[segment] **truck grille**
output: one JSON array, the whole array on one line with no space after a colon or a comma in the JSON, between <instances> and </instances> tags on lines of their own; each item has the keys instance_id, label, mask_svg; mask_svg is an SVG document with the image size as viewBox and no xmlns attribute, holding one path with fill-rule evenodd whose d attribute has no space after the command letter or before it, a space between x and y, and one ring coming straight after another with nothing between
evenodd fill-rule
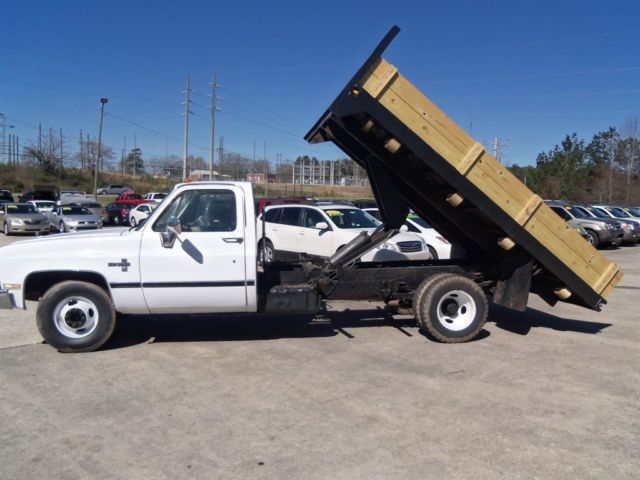
<instances>
[{"instance_id":1,"label":"truck grille","mask_svg":"<svg viewBox=\"0 0 640 480\"><path fill-rule=\"evenodd\" d=\"M418 241L407 241L403 242L398 242L397 244L401 252L405 253L418 252L423 250L422 242Z\"/></svg>"}]
</instances>

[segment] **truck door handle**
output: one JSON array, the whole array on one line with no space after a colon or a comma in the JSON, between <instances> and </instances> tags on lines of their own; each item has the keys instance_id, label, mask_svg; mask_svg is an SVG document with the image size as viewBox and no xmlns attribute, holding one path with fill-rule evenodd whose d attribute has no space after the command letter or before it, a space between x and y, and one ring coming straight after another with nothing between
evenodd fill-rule
<instances>
[{"instance_id":1,"label":"truck door handle","mask_svg":"<svg viewBox=\"0 0 640 480\"><path fill-rule=\"evenodd\" d=\"M240 244L242 243L244 239L241 237L226 237L222 240L226 243L236 243Z\"/></svg>"}]
</instances>

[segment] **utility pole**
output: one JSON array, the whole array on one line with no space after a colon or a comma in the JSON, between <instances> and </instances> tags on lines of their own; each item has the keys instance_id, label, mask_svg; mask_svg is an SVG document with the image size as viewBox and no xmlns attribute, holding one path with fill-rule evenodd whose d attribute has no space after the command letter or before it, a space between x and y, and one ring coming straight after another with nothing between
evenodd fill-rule
<instances>
[{"instance_id":1,"label":"utility pole","mask_svg":"<svg viewBox=\"0 0 640 480\"><path fill-rule=\"evenodd\" d=\"M256 163L256 141L254 138L253 143L253 171L254 173L257 172Z\"/></svg>"},{"instance_id":2,"label":"utility pole","mask_svg":"<svg viewBox=\"0 0 640 480\"><path fill-rule=\"evenodd\" d=\"M80 154L81 170L84 170L84 155L83 136L83 131L84 130L80 129L80 135L79 139L80 147Z\"/></svg>"},{"instance_id":3,"label":"utility pole","mask_svg":"<svg viewBox=\"0 0 640 480\"><path fill-rule=\"evenodd\" d=\"M100 117L98 138L97 155L94 167L94 195L97 202L97 198L98 200L97 189L98 167L100 163L101 155L101 142L103 122L104 112L104 106L108 101L108 99L103 97L104 98L100 98L101 107L100 112Z\"/></svg>"},{"instance_id":4,"label":"utility pole","mask_svg":"<svg viewBox=\"0 0 640 480\"><path fill-rule=\"evenodd\" d=\"M59 132L60 136L60 171L63 167L63 134L62 129L61 127Z\"/></svg>"},{"instance_id":5,"label":"utility pole","mask_svg":"<svg viewBox=\"0 0 640 480\"><path fill-rule=\"evenodd\" d=\"M41 141L42 137L42 130L41 121L39 121L38 132L38 150L41 151L42 149Z\"/></svg>"},{"instance_id":6,"label":"utility pole","mask_svg":"<svg viewBox=\"0 0 640 480\"><path fill-rule=\"evenodd\" d=\"M127 150L127 146L126 135L125 133L123 140L123 152L122 171L123 175L126 175L126 163L128 154Z\"/></svg>"},{"instance_id":7,"label":"utility pole","mask_svg":"<svg viewBox=\"0 0 640 480\"><path fill-rule=\"evenodd\" d=\"M215 148L214 150L215 128L215 115L218 110L217 106L217 102L218 98L216 94L216 91L219 86L216 82L216 76L214 71L212 74L212 80L210 84L212 89L211 96L211 123L210 144L209 179L213 181L213 174L214 156ZM220 166L220 171L222 171L222 162Z\"/></svg>"},{"instance_id":8,"label":"utility pole","mask_svg":"<svg viewBox=\"0 0 640 480\"><path fill-rule=\"evenodd\" d=\"M134 152L133 163L133 176L135 177L137 173L137 161L138 157L137 146L137 135L138 134L134 133L134 147L133 154Z\"/></svg>"},{"instance_id":9,"label":"utility pole","mask_svg":"<svg viewBox=\"0 0 640 480\"><path fill-rule=\"evenodd\" d=\"M218 147L219 153L219 159L220 171L219 173L222 177L224 158L224 137L220 135L219 144L219 149Z\"/></svg>"},{"instance_id":10,"label":"utility pole","mask_svg":"<svg viewBox=\"0 0 640 480\"><path fill-rule=\"evenodd\" d=\"M494 156L499 163L500 161L500 148L501 146L498 137L495 137L494 140Z\"/></svg>"},{"instance_id":11,"label":"utility pole","mask_svg":"<svg viewBox=\"0 0 640 480\"><path fill-rule=\"evenodd\" d=\"M267 141L265 137L264 144L263 156L264 164L264 191L265 197L268 196L268 172L267 151Z\"/></svg>"},{"instance_id":12,"label":"utility pole","mask_svg":"<svg viewBox=\"0 0 640 480\"><path fill-rule=\"evenodd\" d=\"M188 75L186 85L186 93L184 118L184 136L183 159L183 181L186 181L187 177L188 148L189 134L189 114L192 113L189 109L190 101L190 78Z\"/></svg>"}]
</instances>

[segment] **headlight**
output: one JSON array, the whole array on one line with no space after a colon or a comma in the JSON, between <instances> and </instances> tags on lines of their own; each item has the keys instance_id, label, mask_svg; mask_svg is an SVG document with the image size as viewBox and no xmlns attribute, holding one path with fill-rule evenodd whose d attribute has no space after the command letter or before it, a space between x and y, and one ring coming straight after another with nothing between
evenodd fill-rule
<instances>
[{"instance_id":1,"label":"headlight","mask_svg":"<svg viewBox=\"0 0 640 480\"><path fill-rule=\"evenodd\" d=\"M16 218L10 218L10 220L9 220L11 224L20 225L22 225L24 223L22 219Z\"/></svg>"},{"instance_id":2,"label":"headlight","mask_svg":"<svg viewBox=\"0 0 640 480\"><path fill-rule=\"evenodd\" d=\"M627 223L622 223L622 226L624 230L628 231L632 230L632 228L631 224Z\"/></svg>"},{"instance_id":3,"label":"headlight","mask_svg":"<svg viewBox=\"0 0 640 480\"><path fill-rule=\"evenodd\" d=\"M395 245L392 244L387 242L384 242L384 243L378 246L377 248L381 250L385 250L398 251Z\"/></svg>"},{"instance_id":4,"label":"headlight","mask_svg":"<svg viewBox=\"0 0 640 480\"><path fill-rule=\"evenodd\" d=\"M65 220L66 223L70 225L74 225L78 223L77 220L73 219L69 219Z\"/></svg>"},{"instance_id":5,"label":"headlight","mask_svg":"<svg viewBox=\"0 0 640 480\"><path fill-rule=\"evenodd\" d=\"M614 230L616 229L616 225L615 224L607 223L606 226L606 228L610 230Z\"/></svg>"}]
</instances>

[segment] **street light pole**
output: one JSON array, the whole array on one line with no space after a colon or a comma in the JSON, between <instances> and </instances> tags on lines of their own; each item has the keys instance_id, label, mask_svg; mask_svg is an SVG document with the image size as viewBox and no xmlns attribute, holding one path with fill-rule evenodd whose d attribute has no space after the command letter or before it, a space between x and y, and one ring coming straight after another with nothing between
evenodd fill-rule
<instances>
[{"instance_id":1,"label":"street light pole","mask_svg":"<svg viewBox=\"0 0 640 480\"><path fill-rule=\"evenodd\" d=\"M101 108L100 117L98 138L97 153L97 157L94 166L94 195L97 202L98 197L97 190L98 167L100 163L101 155L101 140L103 123L104 109L104 105L108 102L108 98L100 98Z\"/></svg>"}]
</instances>

